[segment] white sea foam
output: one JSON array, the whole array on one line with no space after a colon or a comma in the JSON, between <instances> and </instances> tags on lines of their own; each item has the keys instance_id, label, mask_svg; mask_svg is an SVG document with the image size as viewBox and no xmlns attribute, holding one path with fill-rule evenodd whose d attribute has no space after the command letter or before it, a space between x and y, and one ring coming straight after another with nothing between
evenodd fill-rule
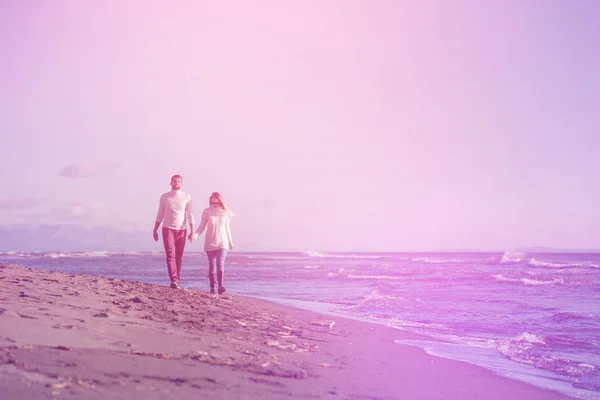
<instances>
[{"instance_id":1,"label":"white sea foam","mask_svg":"<svg viewBox=\"0 0 600 400\"><path fill-rule=\"evenodd\" d=\"M398 297L392 295L384 294L377 290L373 290L369 295L365 297L364 301L376 300L389 299L398 299Z\"/></svg>"},{"instance_id":2,"label":"white sea foam","mask_svg":"<svg viewBox=\"0 0 600 400\"><path fill-rule=\"evenodd\" d=\"M105 257L109 255L105 252L101 252L101 251L99 252L90 252L78 253L77 256L82 257Z\"/></svg>"},{"instance_id":3,"label":"white sea foam","mask_svg":"<svg viewBox=\"0 0 600 400\"><path fill-rule=\"evenodd\" d=\"M507 355L497 347L467 345L460 343L451 343L417 340L395 340L397 344L417 346L421 348L431 355L467 362L487 368L512 379L517 379L545 389L551 388L569 396L586 400L599 398L596 391L576 388L566 381L551 368L537 369L541 366L524 351L508 351ZM505 355L505 357L497 357L496 350ZM589 371L584 364L580 364L585 371ZM525 342L513 342L517 344L522 344Z\"/></svg>"},{"instance_id":4,"label":"white sea foam","mask_svg":"<svg viewBox=\"0 0 600 400\"><path fill-rule=\"evenodd\" d=\"M318 269L321 267L318 265L306 265L305 264L304 269Z\"/></svg>"},{"instance_id":5,"label":"white sea foam","mask_svg":"<svg viewBox=\"0 0 600 400\"><path fill-rule=\"evenodd\" d=\"M402 329L411 328L417 328L417 332L424 328L428 331L432 330L438 332L448 332L449 328L443 324L435 323L429 323L406 320L399 318L393 318L388 320L388 325L393 327Z\"/></svg>"},{"instance_id":6,"label":"white sea foam","mask_svg":"<svg viewBox=\"0 0 600 400\"><path fill-rule=\"evenodd\" d=\"M0 256L15 258L26 258L41 257L41 252L36 251L32 252L14 251L9 251L4 253L0 253Z\"/></svg>"},{"instance_id":7,"label":"white sea foam","mask_svg":"<svg viewBox=\"0 0 600 400\"><path fill-rule=\"evenodd\" d=\"M530 356L528 351L536 344L541 345L545 344L542 338L537 335L525 332L512 339L505 339L497 340L495 344L495 348L498 352L515 361L534 366L536 359Z\"/></svg>"},{"instance_id":8,"label":"white sea foam","mask_svg":"<svg viewBox=\"0 0 600 400\"><path fill-rule=\"evenodd\" d=\"M54 259L63 258L69 257L69 255L65 253L58 253L52 252L50 253L45 254L41 257L48 258L50 258Z\"/></svg>"},{"instance_id":9,"label":"white sea foam","mask_svg":"<svg viewBox=\"0 0 600 400\"><path fill-rule=\"evenodd\" d=\"M526 254L521 252L512 252L506 251L502 256L500 262L503 263L518 263L522 261L526 258Z\"/></svg>"},{"instance_id":10,"label":"white sea foam","mask_svg":"<svg viewBox=\"0 0 600 400\"><path fill-rule=\"evenodd\" d=\"M546 267L561 268L571 266L568 264L554 263L552 262L540 261L534 258L533 258L528 261L529 265L541 267Z\"/></svg>"},{"instance_id":11,"label":"white sea foam","mask_svg":"<svg viewBox=\"0 0 600 400\"><path fill-rule=\"evenodd\" d=\"M322 253L310 250L302 254L309 257L328 258L354 259L381 259L385 256L368 255L354 254L336 254Z\"/></svg>"},{"instance_id":12,"label":"white sea foam","mask_svg":"<svg viewBox=\"0 0 600 400\"><path fill-rule=\"evenodd\" d=\"M524 332L511 339L503 339L495 341L495 348L498 352L515 361L529 365L535 365L536 361L536 358L531 356L529 350L536 345L545 345L545 342L541 336L528 332Z\"/></svg>"},{"instance_id":13,"label":"white sea foam","mask_svg":"<svg viewBox=\"0 0 600 400\"><path fill-rule=\"evenodd\" d=\"M423 257L413 257L412 256L411 261L416 262L421 262L433 264L455 263L459 263L464 261L466 260L456 259L431 258Z\"/></svg>"},{"instance_id":14,"label":"white sea foam","mask_svg":"<svg viewBox=\"0 0 600 400\"><path fill-rule=\"evenodd\" d=\"M374 307L375 308L383 302L388 303L391 301L396 301L400 299L399 297L392 295L388 294L384 294L377 290L373 290L365 297L358 303L354 305L348 306L348 309L357 310L363 310L366 308L370 309ZM374 317L374 320L384 324L389 325L389 320L380 318Z\"/></svg>"},{"instance_id":15,"label":"white sea foam","mask_svg":"<svg viewBox=\"0 0 600 400\"><path fill-rule=\"evenodd\" d=\"M343 267L338 269L337 273L335 272L330 272L326 275L329 277L347 277L350 272L354 272L354 270L350 271L348 271L344 268Z\"/></svg>"},{"instance_id":16,"label":"white sea foam","mask_svg":"<svg viewBox=\"0 0 600 400\"><path fill-rule=\"evenodd\" d=\"M105 252L99 251L97 252L54 252L46 253L41 255L42 258L49 258L53 259L66 258L88 258L103 257L107 257L109 254Z\"/></svg>"},{"instance_id":17,"label":"white sea foam","mask_svg":"<svg viewBox=\"0 0 600 400\"><path fill-rule=\"evenodd\" d=\"M557 278L552 280L546 281L542 281L533 279L525 278L521 278L521 281L526 285L537 285L535 286L544 285L548 285L563 284L564 282L563 278Z\"/></svg>"},{"instance_id":18,"label":"white sea foam","mask_svg":"<svg viewBox=\"0 0 600 400\"><path fill-rule=\"evenodd\" d=\"M403 280L404 278L396 276L378 275L358 275L348 274L347 277L351 279L360 279L381 280Z\"/></svg>"},{"instance_id":19,"label":"white sea foam","mask_svg":"<svg viewBox=\"0 0 600 400\"><path fill-rule=\"evenodd\" d=\"M538 345L546 346L547 344L543 338L536 334L525 332L512 339L497 340L495 347L497 351L512 360L520 363L534 366L543 370L578 378L595 371L595 366L585 363L577 363L572 360L553 355L546 355L541 357L531 350Z\"/></svg>"},{"instance_id":20,"label":"white sea foam","mask_svg":"<svg viewBox=\"0 0 600 400\"><path fill-rule=\"evenodd\" d=\"M302 253L305 255L311 257L326 257L323 254L315 251L309 250L309 251Z\"/></svg>"},{"instance_id":21,"label":"white sea foam","mask_svg":"<svg viewBox=\"0 0 600 400\"><path fill-rule=\"evenodd\" d=\"M523 332L516 337L515 340L519 342L527 342L532 343L545 344L545 342L541 336L527 332Z\"/></svg>"},{"instance_id":22,"label":"white sea foam","mask_svg":"<svg viewBox=\"0 0 600 400\"><path fill-rule=\"evenodd\" d=\"M520 279L510 278L506 277L501 274L496 274L492 276L499 281L503 281L516 282L520 281Z\"/></svg>"},{"instance_id":23,"label":"white sea foam","mask_svg":"<svg viewBox=\"0 0 600 400\"><path fill-rule=\"evenodd\" d=\"M506 277L501 274L496 274L491 276L499 281L512 282L520 282L526 285L537 286L544 285L548 285L563 284L565 279L561 278L557 278L550 280L546 281L528 278L512 278Z\"/></svg>"},{"instance_id":24,"label":"white sea foam","mask_svg":"<svg viewBox=\"0 0 600 400\"><path fill-rule=\"evenodd\" d=\"M544 261L539 260L532 258L528 263L533 266L539 267L562 268L577 267L581 267L600 268L600 265L587 261L588 262L572 263L560 263Z\"/></svg>"}]
</instances>

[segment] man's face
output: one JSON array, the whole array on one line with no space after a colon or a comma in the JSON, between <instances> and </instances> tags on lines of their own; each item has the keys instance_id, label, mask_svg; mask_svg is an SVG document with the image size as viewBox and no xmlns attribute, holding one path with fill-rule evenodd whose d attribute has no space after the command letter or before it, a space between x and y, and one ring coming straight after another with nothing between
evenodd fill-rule
<instances>
[{"instance_id":1,"label":"man's face","mask_svg":"<svg viewBox=\"0 0 600 400\"><path fill-rule=\"evenodd\" d=\"M180 190L182 187L182 179L179 177L173 177L171 181L171 185L173 190Z\"/></svg>"}]
</instances>

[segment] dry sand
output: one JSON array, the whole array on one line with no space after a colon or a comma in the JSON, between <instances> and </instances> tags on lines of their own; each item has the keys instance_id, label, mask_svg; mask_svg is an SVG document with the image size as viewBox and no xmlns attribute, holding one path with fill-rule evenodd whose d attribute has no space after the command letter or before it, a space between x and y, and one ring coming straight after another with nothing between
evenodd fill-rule
<instances>
[{"instance_id":1,"label":"dry sand","mask_svg":"<svg viewBox=\"0 0 600 400\"><path fill-rule=\"evenodd\" d=\"M563 395L499 376L480 367L428 355L418 348L392 343L396 339L419 339L419 336L373 324L325 316L246 297L226 295L216 300L203 291L173 289L154 285L32 269L14 265L0 265L0 399L287 399L291 398L332 399L566 399Z\"/></svg>"}]
</instances>

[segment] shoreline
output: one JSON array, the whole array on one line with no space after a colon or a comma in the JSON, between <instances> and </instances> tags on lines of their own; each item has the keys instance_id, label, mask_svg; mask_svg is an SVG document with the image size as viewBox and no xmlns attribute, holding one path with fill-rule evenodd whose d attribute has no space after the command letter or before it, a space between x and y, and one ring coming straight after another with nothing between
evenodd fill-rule
<instances>
[{"instance_id":1,"label":"shoreline","mask_svg":"<svg viewBox=\"0 0 600 400\"><path fill-rule=\"evenodd\" d=\"M600 398L600 393L585 389L575 388L561 376L552 372L543 370L505 358L488 348L484 347L475 348L461 344L448 338L432 336L425 333L416 332L382 322L345 314L341 312L330 310L337 304L275 298L260 296L245 296L318 314L322 314L334 318L341 318L398 330L401 335L407 334L419 336L421 339L400 339L393 341L399 345L412 346L421 349L431 356L457 361L484 368L494 373L512 380L523 382L539 388L555 391L574 398L589 399Z\"/></svg>"},{"instance_id":2,"label":"shoreline","mask_svg":"<svg viewBox=\"0 0 600 400\"><path fill-rule=\"evenodd\" d=\"M420 348L395 342L427 340L431 338L371 322L321 314L262 299L227 294L215 300L205 292L197 290L177 290L155 285L29 268L11 264L0 266L0 388L12 398L166 398L173 395L200 396L207 398L238 398L425 399L490 399L521 398L566 399L572 397L496 374L488 369L467 363L430 355Z\"/></svg>"}]
</instances>

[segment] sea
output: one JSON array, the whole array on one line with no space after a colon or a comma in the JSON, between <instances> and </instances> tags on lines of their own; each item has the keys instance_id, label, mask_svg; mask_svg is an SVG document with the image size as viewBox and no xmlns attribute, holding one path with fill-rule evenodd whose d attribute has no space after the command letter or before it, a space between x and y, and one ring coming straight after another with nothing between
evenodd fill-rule
<instances>
[{"instance_id":1,"label":"sea","mask_svg":"<svg viewBox=\"0 0 600 400\"><path fill-rule=\"evenodd\" d=\"M482 366L501 375L582 399L600 399L600 253L483 253L399 253L253 252L229 252L226 262L225 285L229 294L252 296L329 315L332 319L343 317L367 321L423 335L431 340L398 340L398 344L420 347L430 354ZM168 285L164 253L59 252L30 252L9 251L0 253L0 263L13 263L40 269L124 279L160 285ZM185 252L181 284L185 289L208 290L207 263L205 253Z\"/></svg>"}]
</instances>

